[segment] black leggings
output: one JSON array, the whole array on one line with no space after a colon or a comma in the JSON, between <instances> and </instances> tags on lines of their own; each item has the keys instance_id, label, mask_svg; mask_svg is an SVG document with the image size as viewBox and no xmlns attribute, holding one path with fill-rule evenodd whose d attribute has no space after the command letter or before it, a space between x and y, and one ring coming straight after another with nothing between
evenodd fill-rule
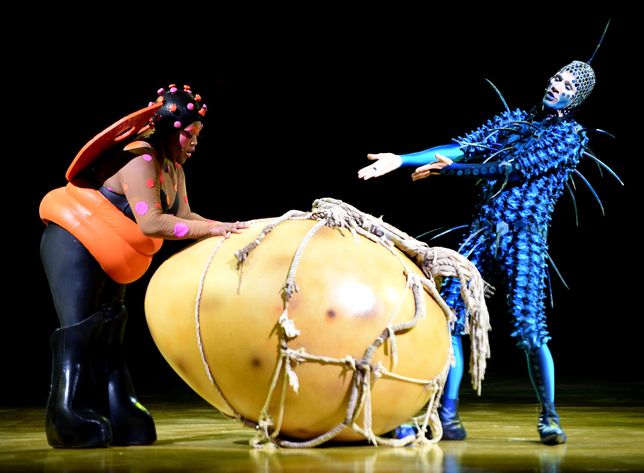
<instances>
[{"instance_id":1,"label":"black leggings","mask_svg":"<svg viewBox=\"0 0 644 473\"><path fill-rule=\"evenodd\" d=\"M115 282L104 272L98 263L90 253L73 235L63 228L51 222L47 225L42 237L40 248L40 255L49 284L55 307L61 327L66 327L82 321L99 311L105 312L107 316L114 316L122 310L123 306L126 286Z\"/></svg>"}]
</instances>

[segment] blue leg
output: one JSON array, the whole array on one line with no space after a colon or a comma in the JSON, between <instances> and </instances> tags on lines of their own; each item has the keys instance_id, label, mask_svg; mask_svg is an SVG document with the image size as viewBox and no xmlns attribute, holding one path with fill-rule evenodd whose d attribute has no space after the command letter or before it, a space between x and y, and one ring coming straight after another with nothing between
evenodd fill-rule
<instances>
[{"instance_id":1,"label":"blue leg","mask_svg":"<svg viewBox=\"0 0 644 473\"><path fill-rule=\"evenodd\" d=\"M460 292L460 281L456 278L448 278L440 291L447 305L453 309L457 319L452 330L451 339L455 362L450 368L439 407L438 413L443 429L442 440L464 440L467 435L458 413L459 393L461 383L464 373L465 364L463 355L462 338L465 329L467 314ZM483 250L487 247L483 243L491 237L486 233L477 234L475 230L466 237L459 253L469 255L469 259L479 270L483 278L486 258Z\"/></svg>"},{"instance_id":2,"label":"blue leg","mask_svg":"<svg viewBox=\"0 0 644 473\"><path fill-rule=\"evenodd\" d=\"M443 428L443 433L442 440L464 440L466 437L466 432L458 414L458 398L461 381L463 377L464 371L463 351L461 337L460 335L452 335L452 346L454 351L455 365L450 368L438 410L438 414ZM394 438L401 438L415 433L414 427L408 424L403 424L391 432L384 435Z\"/></svg>"},{"instance_id":3,"label":"blue leg","mask_svg":"<svg viewBox=\"0 0 644 473\"><path fill-rule=\"evenodd\" d=\"M455 365L451 367L447 378L438 412L443 429L443 440L464 440L466 437L466 431L462 423L458 414L458 400L460 386L463 376L464 370L464 366L462 342L460 335L452 335L452 344L455 360Z\"/></svg>"},{"instance_id":4,"label":"blue leg","mask_svg":"<svg viewBox=\"0 0 644 473\"><path fill-rule=\"evenodd\" d=\"M550 350L544 343L540 348L533 350L526 349L526 353L530 378L540 403L541 407L541 411L538 421L538 430L542 443L549 445L564 444L568 438L561 427L559 415L556 413L554 402L555 398L554 393L555 378L554 371L554 363Z\"/></svg>"}]
</instances>

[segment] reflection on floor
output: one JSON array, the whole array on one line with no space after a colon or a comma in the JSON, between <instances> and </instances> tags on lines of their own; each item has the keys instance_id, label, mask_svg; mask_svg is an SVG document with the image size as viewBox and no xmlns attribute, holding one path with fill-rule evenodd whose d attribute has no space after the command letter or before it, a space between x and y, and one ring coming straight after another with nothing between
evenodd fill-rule
<instances>
[{"instance_id":1,"label":"reflection on floor","mask_svg":"<svg viewBox=\"0 0 644 473\"><path fill-rule=\"evenodd\" d=\"M535 472L610 471L631 472L644 471L644 383L598 383L589 381L558 384L559 412L570 441L565 445L550 447L539 444L536 429L537 408L527 387L508 380L498 380L484 385L483 397L467 396L463 397L461 414L468 431L468 440L461 442L442 441L435 447L411 448L394 448L367 446L331 447L307 449L254 450L247 443L255 433L236 422L224 418L200 398L188 391L182 391L170 396L149 396L144 401L156 420L159 440L153 446L80 450L61 450L48 447L44 433L43 406L0 407L0 472L139 472L143 473L186 472L380 472L410 472L423 471L453 473L486 472Z\"/></svg>"}]
</instances>

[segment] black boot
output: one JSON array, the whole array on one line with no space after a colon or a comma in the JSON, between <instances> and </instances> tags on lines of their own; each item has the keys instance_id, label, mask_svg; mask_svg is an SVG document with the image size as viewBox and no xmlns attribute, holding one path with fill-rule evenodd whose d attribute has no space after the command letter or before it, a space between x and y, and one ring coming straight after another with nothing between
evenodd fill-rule
<instances>
[{"instance_id":1,"label":"black boot","mask_svg":"<svg viewBox=\"0 0 644 473\"><path fill-rule=\"evenodd\" d=\"M127 318L127 311L122 305L116 315L111 315L110 311L106 311L105 323L99 341L99 350L97 358L97 370L103 372L107 398L105 403L104 412L110 421L112 428L112 445L147 445L155 442L157 437L153 418L146 409L138 402L129 371L125 362L123 342Z\"/></svg>"},{"instance_id":2,"label":"black boot","mask_svg":"<svg viewBox=\"0 0 644 473\"><path fill-rule=\"evenodd\" d=\"M92 350L103 323L103 313L96 313L83 321L67 327L57 329L51 336L51 343L53 360L50 392L46 407L46 434L49 444L56 448L92 448L109 446L112 438L112 432L109 421L94 410L96 400L95 385L91 362L93 357Z\"/></svg>"},{"instance_id":3,"label":"black boot","mask_svg":"<svg viewBox=\"0 0 644 473\"><path fill-rule=\"evenodd\" d=\"M554 365L551 354L546 344L535 350L526 350L526 353L530 378L541 406L541 411L538 418L537 429L542 443L546 445L556 445L566 443L567 437L562 428L559 416L556 411L554 403Z\"/></svg>"},{"instance_id":4,"label":"black boot","mask_svg":"<svg viewBox=\"0 0 644 473\"><path fill-rule=\"evenodd\" d=\"M541 442L546 445L556 445L565 443L567 441L567 437L562 428L559 416L556 411L553 403L544 403L540 414L538 420L537 428L540 436Z\"/></svg>"},{"instance_id":5,"label":"black boot","mask_svg":"<svg viewBox=\"0 0 644 473\"><path fill-rule=\"evenodd\" d=\"M438 408L438 413L443 429L443 433L442 440L465 440L467 436L464 426L460 419L458 412L458 399L449 399L443 398L439 407Z\"/></svg>"}]
</instances>

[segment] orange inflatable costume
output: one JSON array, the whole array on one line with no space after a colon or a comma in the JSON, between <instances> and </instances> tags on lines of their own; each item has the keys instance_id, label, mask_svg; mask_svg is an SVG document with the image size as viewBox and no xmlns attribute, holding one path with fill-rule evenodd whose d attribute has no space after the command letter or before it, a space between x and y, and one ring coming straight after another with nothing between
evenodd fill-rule
<instances>
[{"instance_id":1,"label":"orange inflatable costume","mask_svg":"<svg viewBox=\"0 0 644 473\"><path fill-rule=\"evenodd\" d=\"M50 191L42 200L40 206L40 217L46 223L51 221L59 225L76 237L90 252L108 275L118 283L127 284L140 278L150 266L152 257L161 247L163 239L144 236L137 224L111 203L97 189L77 186L73 182L84 183L83 172L90 167L102 152L114 145L140 132L147 126L150 119L163 103L157 103L128 115L111 126L95 137L82 148L67 170L66 177L70 181L67 186Z\"/></svg>"}]
</instances>

